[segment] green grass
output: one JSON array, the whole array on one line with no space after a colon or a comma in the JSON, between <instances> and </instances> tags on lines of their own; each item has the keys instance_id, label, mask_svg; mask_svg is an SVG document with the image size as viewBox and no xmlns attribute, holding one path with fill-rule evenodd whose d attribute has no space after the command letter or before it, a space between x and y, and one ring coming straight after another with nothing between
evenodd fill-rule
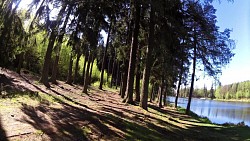
<instances>
[{"instance_id":1,"label":"green grass","mask_svg":"<svg viewBox=\"0 0 250 141\"><path fill-rule=\"evenodd\" d=\"M201 122L209 124L213 124L212 123L207 117L201 117L195 113L191 111L190 110L189 114L191 117ZM177 110L178 111L183 114L185 114L186 110L185 108L178 107Z\"/></svg>"},{"instance_id":2,"label":"green grass","mask_svg":"<svg viewBox=\"0 0 250 141\"><path fill-rule=\"evenodd\" d=\"M125 118L121 119L122 118L114 115L108 114L104 115L107 117L108 121L112 121L112 122L117 124L112 126L120 127L118 128L124 132L125 132L125 140L134 141L166 141L168 140L166 136L163 134L159 132L153 128L149 128L144 125L142 125L136 122L129 120ZM103 121L101 122L105 123L105 121ZM106 124L108 124L107 122Z\"/></svg>"},{"instance_id":3,"label":"green grass","mask_svg":"<svg viewBox=\"0 0 250 141\"><path fill-rule=\"evenodd\" d=\"M166 138L164 138L164 136L155 130L151 128L147 128L145 127L132 122L124 122L123 125L126 130L126 140L135 141L159 141L166 140Z\"/></svg>"},{"instance_id":4,"label":"green grass","mask_svg":"<svg viewBox=\"0 0 250 141\"><path fill-rule=\"evenodd\" d=\"M60 96L54 96L40 92L13 92L15 93L8 94L5 98L1 98L0 101L0 108L6 107L7 102L9 102L10 105L15 106L17 107L23 105L21 104L26 104L34 106L38 105L40 103L45 103L49 105L52 104L65 102L72 105L74 104L73 102L69 101L64 98Z\"/></svg>"},{"instance_id":5,"label":"green grass","mask_svg":"<svg viewBox=\"0 0 250 141\"><path fill-rule=\"evenodd\" d=\"M83 133L83 135L87 136L87 135L92 133L91 128L87 127L88 126L83 126L81 129Z\"/></svg>"},{"instance_id":6,"label":"green grass","mask_svg":"<svg viewBox=\"0 0 250 141\"><path fill-rule=\"evenodd\" d=\"M45 133L41 130L37 130L33 133L39 136L41 136Z\"/></svg>"}]
</instances>

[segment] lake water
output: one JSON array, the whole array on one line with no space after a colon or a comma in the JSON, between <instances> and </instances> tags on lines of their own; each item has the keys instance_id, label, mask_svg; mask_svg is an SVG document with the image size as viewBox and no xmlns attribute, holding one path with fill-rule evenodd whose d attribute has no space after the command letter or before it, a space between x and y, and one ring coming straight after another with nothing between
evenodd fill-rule
<instances>
[{"instance_id":1,"label":"lake water","mask_svg":"<svg viewBox=\"0 0 250 141\"><path fill-rule=\"evenodd\" d=\"M250 103L238 102L225 102L212 100L192 98L191 105L191 111L192 111L198 115L207 117L214 123L222 124L228 122L237 124L238 123L244 121L246 125L250 126ZM186 108L188 100L187 98L179 98L178 101L178 106L185 108ZM175 99L175 97L169 97L167 98L170 103L174 103Z\"/></svg>"}]
</instances>

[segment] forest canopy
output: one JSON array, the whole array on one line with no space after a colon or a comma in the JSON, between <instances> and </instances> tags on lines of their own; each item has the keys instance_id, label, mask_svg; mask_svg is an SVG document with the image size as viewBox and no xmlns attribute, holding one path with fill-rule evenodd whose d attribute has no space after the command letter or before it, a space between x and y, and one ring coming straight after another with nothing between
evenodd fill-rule
<instances>
[{"instance_id":1,"label":"forest canopy","mask_svg":"<svg viewBox=\"0 0 250 141\"><path fill-rule=\"evenodd\" d=\"M230 37L231 30L228 29L222 30L217 26L216 11L212 4L211 0L198 1L190 0L148 0L144 1L130 0L118 0L114 1L106 0L33 0L26 10L18 10L21 0L0 0L0 66L14 69L20 73L21 68L32 71L41 75L40 82L49 88L50 82L56 84L58 79L66 81L69 84L83 84L83 92L87 94L87 89L90 84L95 82L99 82L99 89L103 89L103 84L111 86L115 85L120 87L120 94L124 101L132 104L137 100L142 108L147 109L148 97L151 100L158 96L159 106L162 107L161 102L166 100L167 93L172 93L173 89L177 89L177 99L179 89L181 84L190 84L189 101L191 101L196 73L195 70L200 69L206 72L210 76L217 78L217 75L221 73L221 69L228 64L234 55L232 52L235 46L234 41ZM108 35L104 45L103 31ZM56 10L58 14L52 14ZM135 89L135 100L134 97L134 87ZM106 81L103 76L107 77Z\"/></svg>"}]
</instances>

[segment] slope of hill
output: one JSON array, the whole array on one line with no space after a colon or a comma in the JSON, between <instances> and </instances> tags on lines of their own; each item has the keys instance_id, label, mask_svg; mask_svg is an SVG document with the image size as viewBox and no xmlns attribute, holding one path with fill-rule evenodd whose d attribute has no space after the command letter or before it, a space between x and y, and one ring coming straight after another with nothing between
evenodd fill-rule
<instances>
[{"instance_id":1,"label":"slope of hill","mask_svg":"<svg viewBox=\"0 0 250 141\"><path fill-rule=\"evenodd\" d=\"M101 91L93 87L90 88L88 95L82 93L81 86L76 85L72 86L60 81L58 85L54 85L49 89L38 83L38 77L27 71L23 72L19 75L12 71L4 69L0 69L0 82L2 86L1 90L0 109L0 140L32 140L36 141L44 140L48 141L75 140L129 140L226 140L245 140L250 138L248 133L249 127L223 127L223 126L205 123L199 118L193 118L182 113L171 107L166 107L161 109L155 106L154 103L150 103L149 110L145 111L134 105L129 105L121 102L122 100L117 92L105 90Z\"/></svg>"}]
</instances>

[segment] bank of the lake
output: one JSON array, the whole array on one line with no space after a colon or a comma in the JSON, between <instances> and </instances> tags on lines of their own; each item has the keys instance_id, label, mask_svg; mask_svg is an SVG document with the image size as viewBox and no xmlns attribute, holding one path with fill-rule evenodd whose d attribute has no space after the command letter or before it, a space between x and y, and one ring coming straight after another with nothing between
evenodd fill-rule
<instances>
[{"instance_id":1,"label":"bank of the lake","mask_svg":"<svg viewBox=\"0 0 250 141\"><path fill-rule=\"evenodd\" d=\"M241 100L237 99L211 99L214 100L226 102L241 102L250 103L250 99L239 99Z\"/></svg>"},{"instance_id":2,"label":"bank of the lake","mask_svg":"<svg viewBox=\"0 0 250 141\"><path fill-rule=\"evenodd\" d=\"M230 123L237 124L243 122L247 125L250 126L250 103L244 102L232 102L226 101L228 102L223 101L204 99L193 98L191 104L191 110L195 113L200 116L207 117L212 122L217 124ZM186 108L187 103L188 99L186 98L179 98L178 101L178 106L185 108ZM175 97L168 97L168 101L173 103L175 99Z\"/></svg>"}]
</instances>

